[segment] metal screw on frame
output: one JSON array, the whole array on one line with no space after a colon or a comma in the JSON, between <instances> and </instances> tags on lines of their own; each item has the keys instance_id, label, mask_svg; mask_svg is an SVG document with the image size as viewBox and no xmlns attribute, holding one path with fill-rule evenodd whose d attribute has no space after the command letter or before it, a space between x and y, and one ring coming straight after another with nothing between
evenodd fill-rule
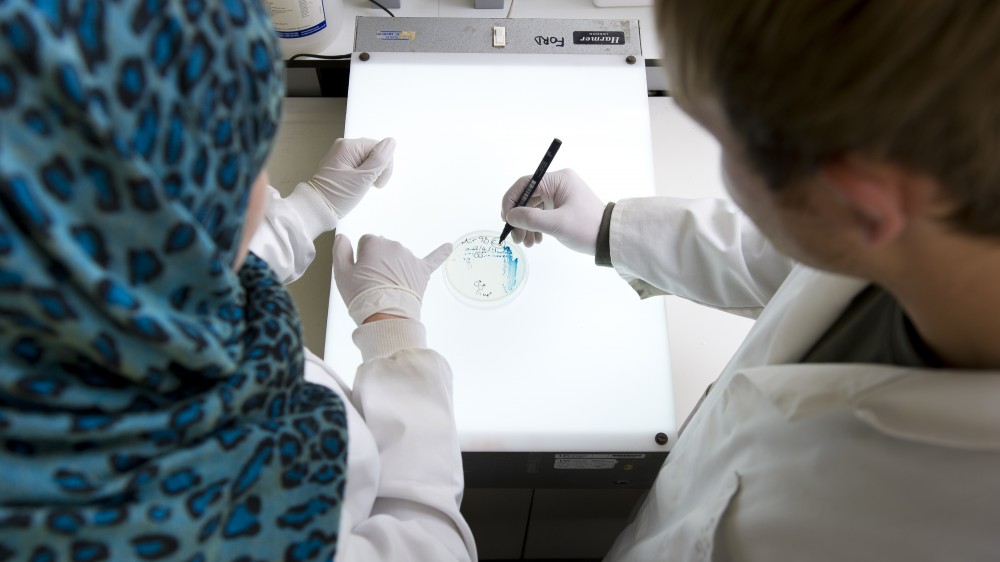
<instances>
[{"instance_id":1,"label":"metal screw on frame","mask_svg":"<svg viewBox=\"0 0 1000 562\"><path fill-rule=\"evenodd\" d=\"M370 57L369 53L365 52L363 52L359 54L359 60L362 61L367 61L371 58Z\"/></svg>"}]
</instances>

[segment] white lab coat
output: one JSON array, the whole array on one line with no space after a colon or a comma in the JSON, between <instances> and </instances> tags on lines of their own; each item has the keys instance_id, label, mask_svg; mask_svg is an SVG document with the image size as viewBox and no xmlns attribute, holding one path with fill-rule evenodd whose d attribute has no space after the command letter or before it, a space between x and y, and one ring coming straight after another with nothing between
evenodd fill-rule
<instances>
[{"instance_id":1,"label":"white lab coat","mask_svg":"<svg viewBox=\"0 0 1000 562\"><path fill-rule=\"evenodd\" d=\"M777 253L733 204L720 201L664 199L625 200L616 205L611 220L611 257L617 271L642 293L667 292L759 319L689 422L632 523L620 535L606 560L839 561L1000 561L1000 373L921 369L859 364L795 364L867 283L796 265Z\"/></svg>"},{"instance_id":2,"label":"white lab coat","mask_svg":"<svg viewBox=\"0 0 1000 562\"><path fill-rule=\"evenodd\" d=\"M412 320L384 320L361 326L352 335L363 356L352 390L319 358L306 349L305 380L329 387L339 394L345 403L349 433L346 483L335 561L429 561L474 560L478 557L472 535L459 510L464 482L452 403L452 374L444 357L426 347L424 325ZM333 226L325 202L309 189L298 188L284 200L272 188L266 218L252 240L250 249L269 263L286 283L299 277L315 256L314 238Z\"/></svg>"}]
</instances>

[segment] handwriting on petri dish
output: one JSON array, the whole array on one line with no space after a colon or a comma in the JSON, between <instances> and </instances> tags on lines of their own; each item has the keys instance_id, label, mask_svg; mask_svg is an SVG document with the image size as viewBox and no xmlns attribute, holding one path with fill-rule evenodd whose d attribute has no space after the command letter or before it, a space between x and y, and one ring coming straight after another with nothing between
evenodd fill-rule
<instances>
[{"instance_id":1,"label":"handwriting on petri dish","mask_svg":"<svg viewBox=\"0 0 1000 562\"><path fill-rule=\"evenodd\" d=\"M460 249L462 258L468 269L480 271L486 266L490 266L487 272L491 273L492 280L478 277L473 281L474 293L479 298L490 298L494 292L492 284L500 284L504 294L510 294L516 286L519 260L514 257L509 246L499 244L499 236L472 235L462 239L458 245Z\"/></svg>"},{"instance_id":2,"label":"handwriting on petri dish","mask_svg":"<svg viewBox=\"0 0 1000 562\"><path fill-rule=\"evenodd\" d=\"M509 244L499 244L499 232L483 230L469 233L455 240L453 252L444 266L446 281L457 297L470 306L481 308L492 308L504 304L522 289L527 271L525 259L518 248Z\"/></svg>"},{"instance_id":3,"label":"handwriting on petri dish","mask_svg":"<svg viewBox=\"0 0 1000 562\"><path fill-rule=\"evenodd\" d=\"M488 289L488 285L481 280L477 280L473 283L476 289L476 295L481 297L488 298L492 295L492 291Z\"/></svg>"},{"instance_id":4,"label":"handwriting on petri dish","mask_svg":"<svg viewBox=\"0 0 1000 562\"><path fill-rule=\"evenodd\" d=\"M466 262L471 264L471 259L481 259L489 257L502 257L505 253L509 255L510 251L508 247L499 245L499 236L489 236L477 235L464 238L459 244L463 252L463 258Z\"/></svg>"}]
</instances>

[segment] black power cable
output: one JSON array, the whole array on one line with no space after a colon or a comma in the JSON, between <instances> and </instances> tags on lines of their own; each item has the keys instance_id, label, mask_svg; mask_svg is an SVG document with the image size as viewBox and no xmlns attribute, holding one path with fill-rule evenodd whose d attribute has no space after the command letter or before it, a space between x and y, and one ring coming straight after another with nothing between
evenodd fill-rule
<instances>
[{"instance_id":1,"label":"black power cable","mask_svg":"<svg viewBox=\"0 0 1000 562\"><path fill-rule=\"evenodd\" d=\"M384 6L378 2L374 0L369 0L370 2L380 8L387 13L392 17L396 16L388 9Z\"/></svg>"},{"instance_id":2,"label":"black power cable","mask_svg":"<svg viewBox=\"0 0 1000 562\"><path fill-rule=\"evenodd\" d=\"M306 58L326 60L346 60L351 58L352 54L336 55L322 55L303 53L294 55L288 59L289 61L296 60L300 58ZM375 0L369 0L369 2L380 8L392 17L396 17L390 10Z\"/></svg>"}]
</instances>

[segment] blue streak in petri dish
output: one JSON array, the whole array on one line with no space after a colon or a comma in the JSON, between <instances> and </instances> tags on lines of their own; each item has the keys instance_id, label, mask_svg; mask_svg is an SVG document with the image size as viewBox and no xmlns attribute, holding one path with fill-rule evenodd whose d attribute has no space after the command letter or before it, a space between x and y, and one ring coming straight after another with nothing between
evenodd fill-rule
<instances>
[{"instance_id":1,"label":"blue streak in petri dish","mask_svg":"<svg viewBox=\"0 0 1000 562\"><path fill-rule=\"evenodd\" d=\"M512 252L509 246L504 246L504 272L506 275L506 280L503 285L504 291L508 294L512 292L517 283L517 276L518 260L512 256Z\"/></svg>"}]
</instances>

